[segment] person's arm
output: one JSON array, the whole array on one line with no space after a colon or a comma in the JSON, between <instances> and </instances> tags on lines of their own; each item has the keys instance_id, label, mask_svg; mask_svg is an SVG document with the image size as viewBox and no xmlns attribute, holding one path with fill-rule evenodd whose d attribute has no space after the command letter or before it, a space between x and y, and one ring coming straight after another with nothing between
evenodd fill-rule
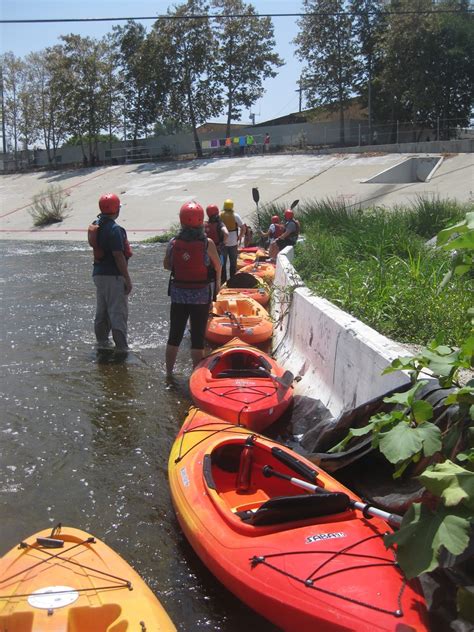
<instances>
[{"instance_id":1,"label":"person's arm","mask_svg":"<svg viewBox=\"0 0 474 632\"><path fill-rule=\"evenodd\" d=\"M229 236L229 232L226 226L222 223L222 229L223 241L224 245L227 245L228 240Z\"/></svg>"},{"instance_id":2,"label":"person's arm","mask_svg":"<svg viewBox=\"0 0 474 632\"><path fill-rule=\"evenodd\" d=\"M132 287L132 283L129 275L127 261L122 251L112 251L113 256L117 267L120 273L120 275L124 277L125 283L125 294L127 295L131 293Z\"/></svg>"},{"instance_id":3,"label":"person's arm","mask_svg":"<svg viewBox=\"0 0 474 632\"><path fill-rule=\"evenodd\" d=\"M287 238L291 235L296 232L296 226L294 222L290 222L287 229L284 232L278 239L283 241L283 240ZM292 230L289 229L291 228Z\"/></svg>"},{"instance_id":4,"label":"person's arm","mask_svg":"<svg viewBox=\"0 0 474 632\"><path fill-rule=\"evenodd\" d=\"M215 244L212 239L208 239L208 247L207 251L212 264L215 270L216 276L215 284L216 286L216 294L220 291L221 281L221 273L222 267L220 258L216 248Z\"/></svg>"},{"instance_id":5,"label":"person's arm","mask_svg":"<svg viewBox=\"0 0 474 632\"><path fill-rule=\"evenodd\" d=\"M169 243L167 247L164 259L163 264L164 269L171 271L172 270L171 263L171 248Z\"/></svg>"},{"instance_id":6,"label":"person's arm","mask_svg":"<svg viewBox=\"0 0 474 632\"><path fill-rule=\"evenodd\" d=\"M240 243L243 241L245 234L245 227L244 223L240 220L240 224L236 219L237 224L239 227L238 243Z\"/></svg>"}]
</instances>

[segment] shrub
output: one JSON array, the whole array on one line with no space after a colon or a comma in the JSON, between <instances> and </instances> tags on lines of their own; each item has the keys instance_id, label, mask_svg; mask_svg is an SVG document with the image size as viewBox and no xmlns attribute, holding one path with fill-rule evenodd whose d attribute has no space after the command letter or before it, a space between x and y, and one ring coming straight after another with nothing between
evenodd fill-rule
<instances>
[{"instance_id":1,"label":"shrub","mask_svg":"<svg viewBox=\"0 0 474 632\"><path fill-rule=\"evenodd\" d=\"M50 185L48 188L33 196L32 206L29 212L32 218L35 226L44 226L63 221L67 216L66 212L67 204L66 198L67 194L63 191L59 185Z\"/></svg>"}]
</instances>

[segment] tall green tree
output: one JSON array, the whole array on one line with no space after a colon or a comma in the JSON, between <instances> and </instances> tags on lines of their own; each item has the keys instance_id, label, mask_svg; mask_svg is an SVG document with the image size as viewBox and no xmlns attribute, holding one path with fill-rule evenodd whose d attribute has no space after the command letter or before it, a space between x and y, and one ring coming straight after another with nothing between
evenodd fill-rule
<instances>
[{"instance_id":1,"label":"tall green tree","mask_svg":"<svg viewBox=\"0 0 474 632\"><path fill-rule=\"evenodd\" d=\"M367 105L369 138L372 139L374 72L380 60L377 54L377 40L384 26L384 20L382 11L384 6L384 0L351 0L350 9L353 14L353 33L358 46L358 57L360 61L359 73L357 77L358 89L363 101Z\"/></svg>"},{"instance_id":2,"label":"tall green tree","mask_svg":"<svg viewBox=\"0 0 474 632\"><path fill-rule=\"evenodd\" d=\"M21 89L21 78L24 67L22 60L14 55L11 51L2 55L1 59L3 83L3 93L4 119L5 135L8 140L7 149L14 152L16 162L19 148L20 102L19 94Z\"/></svg>"},{"instance_id":3,"label":"tall green tree","mask_svg":"<svg viewBox=\"0 0 474 632\"><path fill-rule=\"evenodd\" d=\"M64 43L61 50L62 58L61 76L62 94L64 101L66 127L69 134L83 140L81 144L84 164L96 164L98 157L98 142L101 131L107 129L108 115L108 101L107 46L101 41L92 38L71 34L61 38Z\"/></svg>"},{"instance_id":4,"label":"tall green tree","mask_svg":"<svg viewBox=\"0 0 474 632\"><path fill-rule=\"evenodd\" d=\"M164 118L172 118L180 125L191 125L193 133L197 157L202 155L202 150L197 131L197 127L212 116L216 116L221 110L221 102L217 95L219 87L216 70L217 45L209 19L196 18L192 15L202 15L208 13L210 7L202 0L186 0L188 1L167 11L171 19L160 19L153 25L154 49L158 55L156 63L161 63L165 68L168 79L166 101L164 111Z\"/></svg>"},{"instance_id":5,"label":"tall green tree","mask_svg":"<svg viewBox=\"0 0 474 632\"><path fill-rule=\"evenodd\" d=\"M250 108L264 93L263 80L277 76L276 69L285 63L274 50L275 42L273 24L270 17L258 17L254 5L245 3L241 0L213 0L212 4L219 15L248 14L246 18L230 17L216 21L215 35L218 46L218 61L216 71L221 88L220 92L227 117L226 135L230 137L230 128L232 121L241 120L241 111L243 107Z\"/></svg>"},{"instance_id":6,"label":"tall green tree","mask_svg":"<svg viewBox=\"0 0 474 632\"><path fill-rule=\"evenodd\" d=\"M134 21L128 21L124 27L114 27L113 35L117 53L117 59L119 74L119 86L122 96L124 135L128 129L135 145L139 136L146 135L149 129L155 122L163 106L166 84L166 79L164 75L164 67L160 59L161 54L160 47L156 47L156 38L148 36L144 26Z\"/></svg>"},{"instance_id":7,"label":"tall green tree","mask_svg":"<svg viewBox=\"0 0 474 632\"><path fill-rule=\"evenodd\" d=\"M388 14L386 28L379 41L379 50L383 63L376 77L381 99L376 103L379 117L413 123L421 132L424 127L435 128L437 119L456 119L458 124L468 125L473 101L474 18L468 11L468 3L464 1L443 0L434 6L430 0L397 0L390 5L394 12ZM447 9L455 13L443 13Z\"/></svg>"},{"instance_id":8,"label":"tall green tree","mask_svg":"<svg viewBox=\"0 0 474 632\"><path fill-rule=\"evenodd\" d=\"M304 87L308 104L312 107L319 105L337 105L339 113L340 133L339 132L341 146L345 144L344 111L355 90L359 71L356 43L354 37L351 17L345 13L345 3L341 0L303 0L303 6L306 14L298 20L299 32L294 41L299 59L306 63L302 77L302 83Z\"/></svg>"}]
</instances>

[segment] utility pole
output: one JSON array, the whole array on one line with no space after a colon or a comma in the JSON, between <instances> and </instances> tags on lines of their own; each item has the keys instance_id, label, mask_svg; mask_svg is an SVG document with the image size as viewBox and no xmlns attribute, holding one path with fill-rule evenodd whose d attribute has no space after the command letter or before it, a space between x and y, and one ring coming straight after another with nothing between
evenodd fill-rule
<instances>
[{"instance_id":1,"label":"utility pole","mask_svg":"<svg viewBox=\"0 0 474 632\"><path fill-rule=\"evenodd\" d=\"M294 92L299 92L299 113L301 113L302 109L302 94L303 88L302 86L303 82L301 76L297 83L299 84L299 88Z\"/></svg>"},{"instance_id":2,"label":"utility pole","mask_svg":"<svg viewBox=\"0 0 474 632\"><path fill-rule=\"evenodd\" d=\"M3 71L3 67L4 66L0 65L0 94L2 114L2 148L3 154L6 154L6 130L5 122L4 99L4 94Z\"/></svg>"}]
</instances>

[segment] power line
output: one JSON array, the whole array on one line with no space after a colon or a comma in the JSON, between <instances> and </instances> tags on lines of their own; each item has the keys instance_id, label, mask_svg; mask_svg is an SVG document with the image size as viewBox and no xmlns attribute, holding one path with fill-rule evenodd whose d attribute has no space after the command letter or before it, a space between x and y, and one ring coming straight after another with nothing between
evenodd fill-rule
<instances>
[{"instance_id":1,"label":"power line","mask_svg":"<svg viewBox=\"0 0 474 632\"><path fill-rule=\"evenodd\" d=\"M91 22L103 22L107 21L112 22L136 20L144 21L151 20L155 21L162 20L205 20L209 19L222 20L233 18L257 18L302 17L353 16L362 15L382 15L386 16L395 15L419 15L440 14L444 13L449 14L458 14L473 13L474 9L468 9L464 10L456 9L426 9L428 10L400 11L358 11L296 13L272 13L258 14L254 13L218 14L168 15L146 16L112 17L84 18L68 18L24 19L0 20L0 24L52 23Z\"/></svg>"}]
</instances>

